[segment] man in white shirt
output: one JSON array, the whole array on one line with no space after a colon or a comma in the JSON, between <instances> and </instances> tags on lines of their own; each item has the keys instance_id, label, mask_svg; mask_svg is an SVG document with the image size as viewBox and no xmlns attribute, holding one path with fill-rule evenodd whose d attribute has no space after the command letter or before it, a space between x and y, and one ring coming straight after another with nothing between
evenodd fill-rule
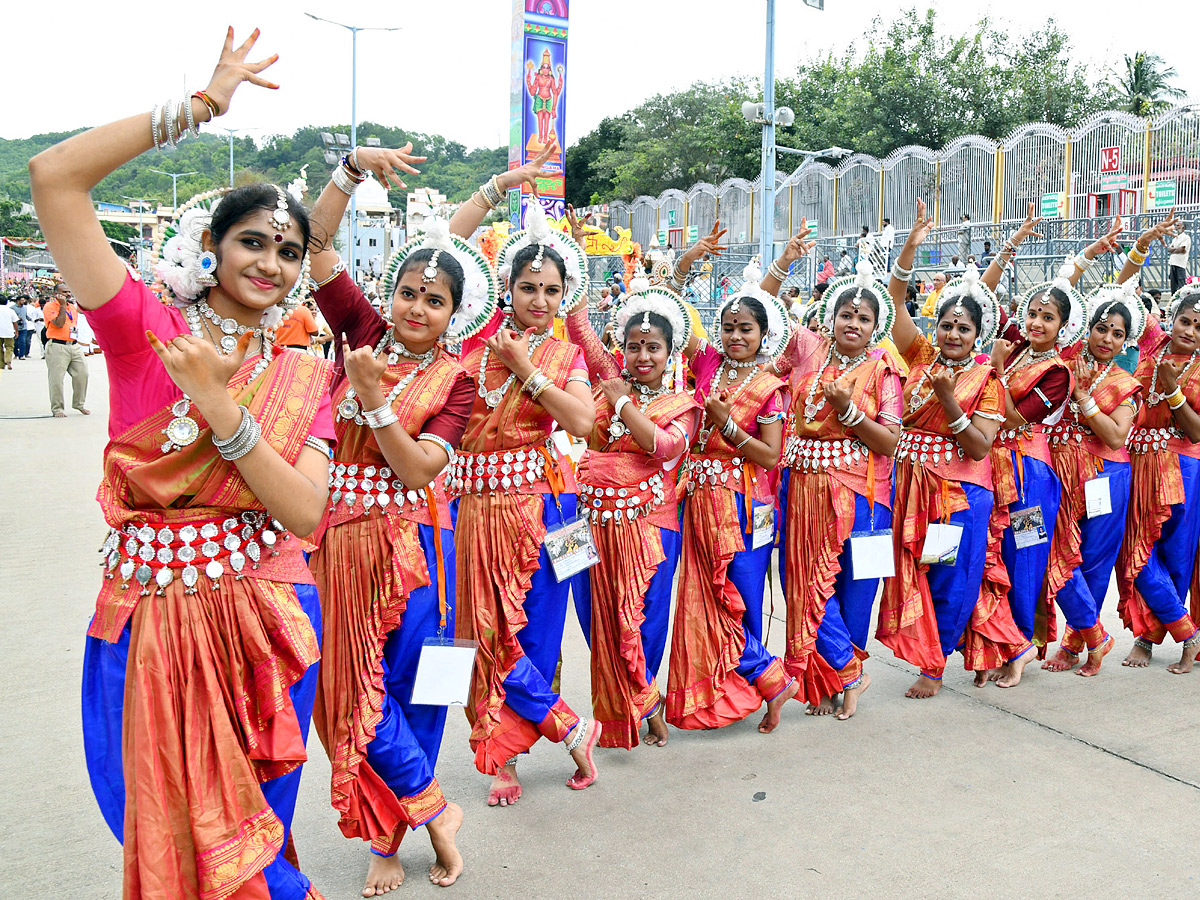
<instances>
[{"instance_id":1,"label":"man in white shirt","mask_svg":"<svg viewBox=\"0 0 1200 900\"><path fill-rule=\"evenodd\" d=\"M865 224L857 241L857 261L869 260L873 249L874 243L868 228Z\"/></svg>"},{"instance_id":2,"label":"man in white shirt","mask_svg":"<svg viewBox=\"0 0 1200 900\"><path fill-rule=\"evenodd\" d=\"M1169 284L1172 294L1178 291L1183 285L1187 283L1189 258L1191 245L1191 237L1186 231L1184 223L1181 222L1178 227L1176 236L1169 246Z\"/></svg>"},{"instance_id":3,"label":"man in white shirt","mask_svg":"<svg viewBox=\"0 0 1200 900\"><path fill-rule=\"evenodd\" d=\"M0 364L6 369L12 369L12 365L17 329L20 318L10 304L7 296L0 294Z\"/></svg>"},{"instance_id":4,"label":"man in white shirt","mask_svg":"<svg viewBox=\"0 0 1200 900\"><path fill-rule=\"evenodd\" d=\"M892 261L892 253L894 245L895 235L895 230L891 223L889 218L883 218L883 227L877 239L877 245L880 249L885 261L885 268L890 270Z\"/></svg>"}]
</instances>

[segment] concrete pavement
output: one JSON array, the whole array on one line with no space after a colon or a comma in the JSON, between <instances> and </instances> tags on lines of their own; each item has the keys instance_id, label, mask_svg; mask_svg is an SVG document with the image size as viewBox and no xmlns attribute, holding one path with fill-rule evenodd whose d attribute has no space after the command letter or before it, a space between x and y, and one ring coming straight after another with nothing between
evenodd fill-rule
<instances>
[{"instance_id":1,"label":"concrete pavement","mask_svg":"<svg viewBox=\"0 0 1200 900\"><path fill-rule=\"evenodd\" d=\"M975 689L955 660L938 698L915 702L902 696L914 673L876 643L866 667L874 680L852 721L805 717L800 704L790 704L776 733L759 735L756 717L717 732L672 732L668 747L599 751L600 779L582 794L563 786L573 769L563 747L540 743L520 768L526 796L509 810L486 808L487 779L473 771L464 716L452 710L437 773L447 796L461 804L467 817L459 840L467 871L447 896L579 898L593 896L798 897L1181 897L1196 891L1195 822L1200 807L1199 674L1173 677L1164 669L1179 653L1168 645L1145 671L1119 666L1132 641L1120 628L1111 592L1104 621L1119 643L1096 679L1044 672L1032 665L1016 690ZM83 760L78 707L83 640L100 576L96 553L105 529L94 499L106 437L107 389L102 357L91 357L90 417L49 418L44 363L34 358L0 373L0 486L6 528L0 547L0 703L0 897L113 898L120 894L121 852L92 799ZM330 900L359 897L366 866L366 846L341 838L328 798L329 765L314 734L293 830L303 869ZM587 649L572 612L563 651L563 695L577 711L588 708ZM424 833L409 835L400 851L409 879L395 896L434 896L424 873L434 858ZM783 624L773 621L768 646L781 653Z\"/></svg>"}]
</instances>

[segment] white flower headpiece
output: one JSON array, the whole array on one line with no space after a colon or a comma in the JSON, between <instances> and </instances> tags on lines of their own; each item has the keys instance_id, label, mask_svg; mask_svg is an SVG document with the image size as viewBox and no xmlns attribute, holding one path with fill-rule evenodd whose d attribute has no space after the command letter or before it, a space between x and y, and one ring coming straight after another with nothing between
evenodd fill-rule
<instances>
[{"instance_id":1,"label":"white flower headpiece","mask_svg":"<svg viewBox=\"0 0 1200 900\"><path fill-rule=\"evenodd\" d=\"M1183 285L1173 296L1169 310L1170 319L1172 322L1184 305L1191 305L1193 312L1200 313L1200 281Z\"/></svg>"},{"instance_id":2,"label":"white flower headpiece","mask_svg":"<svg viewBox=\"0 0 1200 900\"><path fill-rule=\"evenodd\" d=\"M1000 320L998 299L990 289L980 281L979 268L970 263L961 276L950 281L939 296L939 302L936 314L939 318L944 310L952 303L955 314L962 314L964 310L962 300L969 297L979 304L981 311L981 324L977 338L977 346L982 347L992 342L996 337Z\"/></svg>"},{"instance_id":3,"label":"white flower headpiece","mask_svg":"<svg viewBox=\"0 0 1200 900\"><path fill-rule=\"evenodd\" d=\"M479 332L493 316L498 305L499 287L495 273L484 255L459 237L450 233L447 222L441 218L433 217L427 220L423 233L400 248L389 262L383 281L383 298L393 297L399 275L404 263L413 252L426 249L433 250L434 254L426 264L421 279L431 282L436 278L440 253L449 254L458 262L464 273L461 303L452 316L443 337L449 341L461 341Z\"/></svg>"},{"instance_id":4,"label":"white flower headpiece","mask_svg":"<svg viewBox=\"0 0 1200 900\"><path fill-rule=\"evenodd\" d=\"M1101 285L1084 298L1087 306L1089 325L1098 318L1107 318L1117 304L1122 305L1130 314L1130 321L1125 340L1125 346L1134 345L1140 340L1148 320L1148 312L1141 302L1136 292L1140 279L1140 274L1136 274L1125 282Z\"/></svg>"},{"instance_id":5,"label":"white flower headpiece","mask_svg":"<svg viewBox=\"0 0 1200 900\"><path fill-rule=\"evenodd\" d=\"M775 359L783 350L791 334L791 327L787 309L777 297L760 288L761 272L753 262L743 270L744 284L718 306L713 322L712 334L721 335L721 322L726 311L738 314L742 299L754 299L761 303L766 311L768 322L767 332L763 336L758 356L760 363Z\"/></svg>"},{"instance_id":6,"label":"white flower headpiece","mask_svg":"<svg viewBox=\"0 0 1200 900\"><path fill-rule=\"evenodd\" d=\"M688 342L691 332L690 316L681 298L663 287L648 287L633 293L632 297L614 314L614 326L623 341L631 331L639 328L646 332L650 330L649 314L657 314L667 320L672 330L671 353L681 352Z\"/></svg>"},{"instance_id":7,"label":"white flower headpiece","mask_svg":"<svg viewBox=\"0 0 1200 900\"><path fill-rule=\"evenodd\" d=\"M585 252L572 237L558 230L551 229L544 210L537 198L530 198L526 211L526 228L512 233L502 245L497 255L497 269L500 279L507 284L511 280L513 259L520 250L532 244L541 248L530 267L535 272L540 271L545 248L551 248L564 259L566 271L564 296L559 307L560 315L573 308L583 295L587 286L587 265Z\"/></svg>"},{"instance_id":8,"label":"white flower headpiece","mask_svg":"<svg viewBox=\"0 0 1200 900\"><path fill-rule=\"evenodd\" d=\"M869 291L879 299L879 313L872 335L872 343L877 342L889 333L895 318L895 308L887 288L876 278L870 261L864 258L857 263L855 275L845 276L832 282L822 296L822 323L831 335L833 330L833 321L841 299L845 298L856 307L860 305L862 291Z\"/></svg>"},{"instance_id":9,"label":"white flower headpiece","mask_svg":"<svg viewBox=\"0 0 1200 900\"><path fill-rule=\"evenodd\" d=\"M1074 255L1067 258L1058 271L1057 276L1053 281L1036 284L1023 295L1016 313L1019 329L1022 335L1026 337L1026 321L1028 309L1033 299L1053 288L1061 291L1068 297L1070 310L1067 321L1063 323L1056 341L1058 348L1066 347L1081 339L1087 332L1086 310L1082 295L1071 285L1070 278L1075 272Z\"/></svg>"}]
</instances>

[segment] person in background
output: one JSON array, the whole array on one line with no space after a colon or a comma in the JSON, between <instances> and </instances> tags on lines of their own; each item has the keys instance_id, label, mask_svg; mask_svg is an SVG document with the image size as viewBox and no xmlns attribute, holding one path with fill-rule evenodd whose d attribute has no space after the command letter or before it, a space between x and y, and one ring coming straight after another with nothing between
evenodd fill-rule
<instances>
[{"instance_id":1,"label":"person in background","mask_svg":"<svg viewBox=\"0 0 1200 900\"><path fill-rule=\"evenodd\" d=\"M54 417L65 417L63 390L63 379L66 374L70 374L72 382L72 406L82 414L90 416L90 411L84 407L88 382L88 371L83 352L77 343L76 332L79 311L74 301L71 289L64 283L59 283L55 290L54 299L45 305L43 312L45 323L47 368L51 409Z\"/></svg>"},{"instance_id":2,"label":"person in background","mask_svg":"<svg viewBox=\"0 0 1200 900\"><path fill-rule=\"evenodd\" d=\"M942 290L950 279L948 272L939 272L934 275L932 281L932 287L923 304L922 305L920 314L924 317L932 317L936 315L938 304L938 299Z\"/></svg>"},{"instance_id":3,"label":"person in background","mask_svg":"<svg viewBox=\"0 0 1200 900\"><path fill-rule=\"evenodd\" d=\"M843 249L841 253L836 271L837 276L849 275L853 272L854 263L849 255L848 251Z\"/></svg>"},{"instance_id":4,"label":"person in background","mask_svg":"<svg viewBox=\"0 0 1200 900\"><path fill-rule=\"evenodd\" d=\"M1184 223L1180 222L1176 230L1176 235L1168 246L1170 254L1169 259L1169 284L1171 293L1174 294L1188 282L1188 268L1191 245L1191 238L1187 231Z\"/></svg>"},{"instance_id":5,"label":"person in background","mask_svg":"<svg viewBox=\"0 0 1200 900\"><path fill-rule=\"evenodd\" d=\"M983 242L983 253L980 261L983 266L987 266L995 255L990 239Z\"/></svg>"},{"instance_id":6,"label":"person in background","mask_svg":"<svg viewBox=\"0 0 1200 900\"><path fill-rule=\"evenodd\" d=\"M0 366L11 370L17 332L21 320L6 295L0 294Z\"/></svg>"},{"instance_id":7,"label":"person in background","mask_svg":"<svg viewBox=\"0 0 1200 900\"><path fill-rule=\"evenodd\" d=\"M275 333L275 341L277 346L284 347L305 352L309 350L313 338L318 334L319 330L317 323L312 313L306 304L299 304L277 327Z\"/></svg>"},{"instance_id":8,"label":"person in background","mask_svg":"<svg viewBox=\"0 0 1200 900\"><path fill-rule=\"evenodd\" d=\"M824 257L822 265L817 275L817 279L819 283L827 283L835 277L836 273L832 262L828 256Z\"/></svg>"},{"instance_id":9,"label":"person in background","mask_svg":"<svg viewBox=\"0 0 1200 900\"><path fill-rule=\"evenodd\" d=\"M916 316L918 307L917 302L917 291L915 286L911 282L906 285L906 294L905 307L910 316Z\"/></svg>"},{"instance_id":10,"label":"person in background","mask_svg":"<svg viewBox=\"0 0 1200 900\"><path fill-rule=\"evenodd\" d=\"M612 300L610 288L607 286L601 287L598 303L598 309L602 311L608 311L612 305Z\"/></svg>"},{"instance_id":11,"label":"person in background","mask_svg":"<svg viewBox=\"0 0 1200 900\"><path fill-rule=\"evenodd\" d=\"M957 233L958 237L958 257L965 260L970 254L971 242L971 220L969 214L963 213L961 217L961 223Z\"/></svg>"},{"instance_id":12,"label":"person in background","mask_svg":"<svg viewBox=\"0 0 1200 900\"><path fill-rule=\"evenodd\" d=\"M864 260L869 260L874 248L874 241L870 234L868 226L863 225L857 243L857 262Z\"/></svg>"},{"instance_id":13,"label":"person in background","mask_svg":"<svg viewBox=\"0 0 1200 900\"><path fill-rule=\"evenodd\" d=\"M22 330L17 334L16 351L16 358L21 359L28 359L33 335L40 328L41 316L40 308L35 304L31 302L29 296L21 295L17 298L16 311L21 320Z\"/></svg>"},{"instance_id":14,"label":"person in background","mask_svg":"<svg viewBox=\"0 0 1200 900\"><path fill-rule=\"evenodd\" d=\"M885 257L885 268L890 270L895 238L895 230L891 223L889 218L882 219L883 227L877 239L877 245L881 250Z\"/></svg>"}]
</instances>

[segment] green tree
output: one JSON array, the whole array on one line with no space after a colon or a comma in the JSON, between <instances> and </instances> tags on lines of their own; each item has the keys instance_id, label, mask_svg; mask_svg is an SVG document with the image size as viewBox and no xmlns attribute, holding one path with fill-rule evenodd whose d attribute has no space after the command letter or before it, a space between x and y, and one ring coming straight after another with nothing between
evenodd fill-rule
<instances>
[{"instance_id":1,"label":"green tree","mask_svg":"<svg viewBox=\"0 0 1200 900\"><path fill-rule=\"evenodd\" d=\"M1139 51L1131 55L1125 53L1121 67L1111 70L1107 84L1112 102L1119 104L1120 108L1139 116L1148 116L1169 106L1170 100L1183 97L1186 93L1170 83L1178 75L1173 67L1167 67L1161 57L1156 54Z\"/></svg>"}]
</instances>

